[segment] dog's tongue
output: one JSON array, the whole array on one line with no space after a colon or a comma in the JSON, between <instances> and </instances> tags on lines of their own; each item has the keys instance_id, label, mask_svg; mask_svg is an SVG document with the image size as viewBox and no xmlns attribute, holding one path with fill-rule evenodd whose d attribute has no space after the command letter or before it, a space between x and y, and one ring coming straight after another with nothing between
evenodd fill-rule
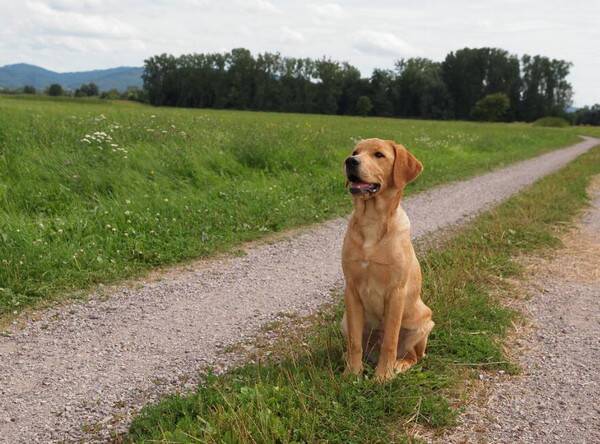
<instances>
[{"instance_id":1,"label":"dog's tongue","mask_svg":"<svg viewBox=\"0 0 600 444\"><path fill-rule=\"evenodd\" d=\"M355 189L364 190L369 189L371 186L371 184L363 182L352 182L351 186Z\"/></svg>"}]
</instances>

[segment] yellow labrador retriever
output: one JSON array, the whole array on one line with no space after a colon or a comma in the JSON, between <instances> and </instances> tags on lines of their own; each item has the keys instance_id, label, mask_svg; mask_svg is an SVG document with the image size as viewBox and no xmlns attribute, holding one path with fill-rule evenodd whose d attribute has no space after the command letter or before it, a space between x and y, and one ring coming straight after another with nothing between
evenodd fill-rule
<instances>
[{"instance_id":1,"label":"yellow labrador retriever","mask_svg":"<svg viewBox=\"0 0 600 444\"><path fill-rule=\"evenodd\" d=\"M401 145L389 140L367 139L359 142L350 157L345 160L345 168L349 189L353 196L354 210L351 216L343 244L342 263L346 284L344 300L345 306L342 328L347 343L346 372L359 375L363 369L363 349L368 357L372 356L372 348L379 348L379 356L375 373L377 380L383 382L408 369L424 356L428 336L434 325L431 311L420 298L422 281L421 270L410 239L410 222L400 203L405 186L419 175L423 168L421 163Z\"/></svg>"}]
</instances>

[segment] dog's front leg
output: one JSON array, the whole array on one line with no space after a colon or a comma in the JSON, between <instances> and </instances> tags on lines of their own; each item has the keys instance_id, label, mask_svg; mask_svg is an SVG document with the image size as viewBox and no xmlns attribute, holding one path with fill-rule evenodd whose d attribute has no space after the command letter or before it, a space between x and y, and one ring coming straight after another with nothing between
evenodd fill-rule
<instances>
[{"instance_id":1,"label":"dog's front leg","mask_svg":"<svg viewBox=\"0 0 600 444\"><path fill-rule=\"evenodd\" d=\"M379 382L384 382L394 377L399 336L403 314L406 292L404 288L392 291L386 300L384 317L383 336L378 364L374 375Z\"/></svg>"},{"instance_id":2,"label":"dog's front leg","mask_svg":"<svg viewBox=\"0 0 600 444\"><path fill-rule=\"evenodd\" d=\"M364 310L362 302L358 294L350 283L347 283L344 295L345 308L346 336L347 347L346 360L346 373L359 375L363 372L362 356L363 352L362 347L362 340L364 325Z\"/></svg>"}]
</instances>

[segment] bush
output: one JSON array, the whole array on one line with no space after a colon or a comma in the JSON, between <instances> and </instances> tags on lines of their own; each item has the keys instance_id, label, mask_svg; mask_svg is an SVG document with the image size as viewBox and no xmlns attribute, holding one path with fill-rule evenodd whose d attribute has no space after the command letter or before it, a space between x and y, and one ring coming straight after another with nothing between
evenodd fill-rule
<instances>
[{"instance_id":1,"label":"bush","mask_svg":"<svg viewBox=\"0 0 600 444\"><path fill-rule=\"evenodd\" d=\"M64 95L64 91L62 86L59 84L54 84L50 85L46 93L50 96L59 96Z\"/></svg>"},{"instance_id":2,"label":"bush","mask_svg":"<svg viewBox=\"0 0 600 444\"><path fill-rule=\"evenodd\" d=\"M533 123L534 126L545 127L556 127L561 128L570 126L569 122L565 119L560 117L544 117L537 120Z\"/></svg>"},{"instance_id":3,"label":"bush","mask_svg":"<svg viewBox=\"0 0 600 444\"><path fill-rule=\"evenodd\" d=\"M600 104L596 104L591 107L586 106L578 110L573 114L574 120L573 124L582 125L591 125L600 126Z\"/></svg>"},{"instance_id":4,"label":"bush","mask_svg":"<svg viewBox=\"0 0 600 444\"><path fill-rule=\"evenodd\" d=\"M121 98L121 95L118 90L113 88L113 89L107 91L101 92L100 97L101 99L116 100Z\"/></svg>"},{"instance_id":5,"label":"bush","mask_svg":"<svg viewBox=\"0 0 600 444\"><path fill-rule=\"evenodd\" d=\"M503 93L493 93L495 94L490 94L477 101L471 112L472 117L477 120L486 121L499 121L507 112L510 106L510 101L507 95Z\"/></svg>"},{"instance_id":6,"label":"bush","mask_svg":"<svg viewBox=\"0 0 600 444\"><path fill-rule=\"evenodd\" d=\"M78 97L87 97L98 96L99 94L99 89L98 87L95 83L91 82L93 83L83 84L75 91L75 96Z\"/></svg>"},{"instance_id":7,"label":"bush","mask_svg":"<svg viewBox=\"0 0 600 444\"><path fill-rule=\"evenodd\" d=\"M367 96L360 96L357 101L356 106L356 112L357 114L362 116L366 116L372 111L373 107L373 105L371 99Z\"/></svg>"}]
</instances>

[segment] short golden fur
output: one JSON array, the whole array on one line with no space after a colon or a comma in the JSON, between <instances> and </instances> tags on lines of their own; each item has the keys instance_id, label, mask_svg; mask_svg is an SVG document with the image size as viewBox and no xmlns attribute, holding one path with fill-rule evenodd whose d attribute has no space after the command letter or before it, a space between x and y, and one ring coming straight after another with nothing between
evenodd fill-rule
<instances>
[{"instance_id":1,"label":"short golden fur","mask_svg":"<svg viewBox=\"0 0 600 444\"><path fill-rule=\"evenodd\" d=\"M429 333L433 327L432 312L421 300L421 270L410 239L410 222L400 203L405 186L419 175L423 165L401 145L389 140L368 139L359 142L345 164L349 188L353 195L354 208L343 243L342 263L346 284L344 299L345 309L342 325L347 344L346 371L353 374L360 374L363 369L363 349L369 357L372 346L379 347L379 356L375 373L377 380L383 382L408 369L424 356Z\"/></svg>"}]
</instances>

